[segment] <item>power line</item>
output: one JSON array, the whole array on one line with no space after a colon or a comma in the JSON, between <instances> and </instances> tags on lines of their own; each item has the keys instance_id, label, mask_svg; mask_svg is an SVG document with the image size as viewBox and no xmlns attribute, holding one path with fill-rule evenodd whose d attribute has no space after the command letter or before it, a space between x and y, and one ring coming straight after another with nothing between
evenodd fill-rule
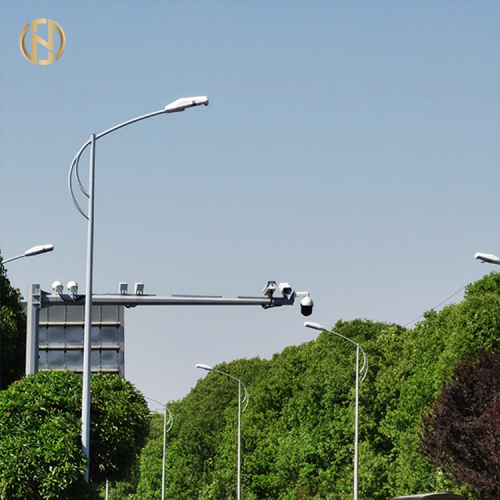
<instances>
[{"instance_id":1,"label":"power line","mask_svg":"<svg viewBox=\"0 0 500 500\"><path fill-rule=\"evenodd\" d=\"M454 293L449 297L434 307L429 310L434 310L446 302L459 293L466 288L467 284L460 289ZM425 316L421 315L420 316L409 322L403 325L403 327L405 327L410 324L413 323L419 319L424 317Z\"/></svg>"}]
</instances>

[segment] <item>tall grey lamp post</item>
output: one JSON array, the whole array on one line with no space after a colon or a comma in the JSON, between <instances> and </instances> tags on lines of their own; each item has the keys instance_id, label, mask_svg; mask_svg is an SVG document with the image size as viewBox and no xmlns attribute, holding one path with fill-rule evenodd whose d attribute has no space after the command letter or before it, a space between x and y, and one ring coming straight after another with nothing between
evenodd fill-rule
<instances>
[{"instance_id":1,"label":"tall grey lamp post","mask_svg":"<svg viewBox=\"0 0 500 500\"><path fill-rule=\"evenodd\" d=\"M167 405L160 402L152 398L145 397L164 407L164 418L163 441L163 447L162 470L162 488L161 499L164 500L165 496L165 469L166 447L166 433L170 431L172 427L173 423L173 417ZM169 415L168 422L167 419L167 411Z\"/></svg>"},{"instance_id":2,"label":"tall grey lamp post","mask_svg":"<svg viewBox=\"0 0 500 500\"><path fill-rule=\"evenodd\" d=\"M52 244L48 244L44 245L41 245L35 246L29 249L23 254L3 260L4 265L6 263L20 258L33 256L48 252L53 251L54 248Z\"/></svg>"},{"instance_id":3,"label":"tall grey lamp post","mask_svg":"<svg viewBox=\"0 0 500 500\"><path fill-rule=\"evenodd\" d=\"M241 494L241 413L244 412L248 404L249 396L248 392L245 386L241 380L225 372L220 371L208 365L202 364L196 364L196 368L204 369L205 370L215 372L226 376L238 382L238 440L237 463L237 500L240 500ZM241 387L243 386L245 393L245 395L242 402L241 398ZM245 405L242 410L241 405L243 402Z\"/></svg>"},{"instance_id":4,"label":"tall grey lamp post","mask_svg":"<svg viewBox=\"0 0 500 500\"><path fill-rule=\"evenodd\" d=\"M368 362L366 354L359 344L348 338L340 334L326 329L318 323L309 322L305 322L304 326L313 329L333 334L355 345L356 347L356 376L355 399L355 433L354 456L354 500L358 500L358 417L359 395L359 377L362 372L363 374L361 381L362 382L366 376L368 368ZM364 359L363 366L359 370L359 352L362 352Z\"/></svg>"},{"instance_id":5,"label":"tall grey lamp post","mask_svg":"<svg viewBox=\"0 0 500 500\"><path fill-rule=\"evenodd\" d=\"M166 433L169 432L173 424L173 418L171 413L167 405L165 403L164 408L164 423L163 442L163 446L162 469L162 492L161 496L162 500L166 499L165 498L165 469L166 447ZM168 411L169 417L168 423L166 417ZM168 430L167 428L168 425Z\"/></svg>"},{"instance_id":6,"label":"tall grey lamp post","mask_svg":"<svg viewBox=\"0 0 500 500\"><path fill-rule=\"evenodd\" d=\"M88 220L87 237L86 280L86 294L84 318L83 378L82 407L82 449L87 459L87 465L84 475L85 480L89 481L89 451L90 429L90 386L91 364L91 341L93 277L93 247L94 225L94 182L95 160L95 142L104 136L126 126L141 120L165 113L181 112L188 108L201 105L208 105L209 101L206 96L197 96L199 97L182 98L175 101L158 111L144 115L138 117L115 126L97 135L91 134L90 139L83 145L74 158L69 169L68 180L69 190L78 211ZM83 152L90 144L90 159L88 192L83 186L79 178L78 167L79 160ZM81 191L88 199L88 207L86 214L76 200L73 190L73 176L75 177Z\"/></svg>"}]
</instances>

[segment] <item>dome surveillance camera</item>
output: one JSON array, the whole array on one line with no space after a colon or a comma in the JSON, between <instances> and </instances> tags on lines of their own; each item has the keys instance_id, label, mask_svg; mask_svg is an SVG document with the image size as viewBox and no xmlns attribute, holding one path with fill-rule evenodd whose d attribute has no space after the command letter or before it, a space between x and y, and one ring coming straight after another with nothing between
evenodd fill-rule
<instances>
[{"instance_id":1,"label":"dome surveillance camera","mask_svg":"<svg viewBox=\"0 0 500 500\"><path fill-rule=\"evenodd\" d=\"M314 304L312 300L309 296L305 296L300 302L301 310L302 315L306 316L310 316L312 313Z\"/></svg>"}]
</instances>

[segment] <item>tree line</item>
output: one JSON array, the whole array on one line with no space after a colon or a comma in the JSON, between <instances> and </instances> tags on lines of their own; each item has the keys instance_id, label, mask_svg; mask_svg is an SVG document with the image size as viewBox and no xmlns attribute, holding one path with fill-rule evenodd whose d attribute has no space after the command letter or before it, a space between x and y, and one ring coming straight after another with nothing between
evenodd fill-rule
<instances>
[{"instance_id":1,"label":"tree line","mask_svg":"<svg viewBox=\"0 0 500 500\"><path fill-rule=\"evenodd\" d=\"M463 301L446 307L439 312L430 311L412 328L365 320L339 321L333 326L334 331L361 344L369 357L369 371L360 388L359 432L359 499L387 500L395 496L438 491L446 491L467 495L468 499L493 500L500 498L500 375L499 357L500 325L500 273L492 273L467 287ZM269 359L240 359L215 367L242 380L250 392L250 403L242 418L242 498L246 500L268 499L291 500L353 498L355 351L354 346L332 334L321 333L316 340L288 348ZM185 398L169 404L175 422L166 439L166 499L236 499L237 407L237 386L234 381L215 373L208 373ZM135 482L128 483L129 499L161 499L162 416L158 415L149 441L142 452Z\"/></svg>"},{"instance_id":2,"label":"tree line","mask_svg":"<svg viewBox=\"0 0 500 500\"><path fill-rule=\"evenodd\" d=\"M467 287L464 299L437 312L431 310L412 328L367 320L337 321L332 330L361 344L369 359L368 374L359 388L359 499L388 500L394 496L439 491L466 494L470 500L491 500L500 498L500 372L499 363L500 323L500 273L492 273ZM13 382L0 393L0 499L35 498L104 498L104 480L111 479L110 500L160 499L161 493L163 442L163 414L149 415L144 397L126 380L105 375L93 376L91 448L92 485L85 485L80 478L85 463L80 447L81 380L69 372L45 372ZM257 358L235 360L215 367L242 380L250 392L250 402L242 417L242 500L274 500L345 499L353 496L355 348L338 337L324 331L313 341L286 348L268 360ZM166 442L166 499L224 500L236 498L237 408L237 383L219 374L209 372L183 399L169 403L174 421ZM23 330L2 302L2 344ZM2 272L2 296L8 281L0 265ZM13 371L2 366L2 372L16 379Z\"/></svg>"}]
</instances>

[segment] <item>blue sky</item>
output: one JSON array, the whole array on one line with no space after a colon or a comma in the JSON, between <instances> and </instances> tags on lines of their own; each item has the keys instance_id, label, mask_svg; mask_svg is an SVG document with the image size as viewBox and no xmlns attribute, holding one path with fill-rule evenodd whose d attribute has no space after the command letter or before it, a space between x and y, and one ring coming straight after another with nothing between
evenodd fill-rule
<instances>
[{"instance_id":1,"label":"blue sky","mask_svg":"<svg viewBox=\"0 0 500 500\"><path fill-rule=\"evenodd\" d=\"M67 187L67 173L74 155L88 138L126 120L160 109L181 96L208 95L210 106L148 119L99 140L96 149L95 293L117 292L120 281L145 283L145 292L158 294L259 295L267 280L288 281L296 291L309 291L316 307L310 319L331 327L339 319L361 318L406 324L492 269L472 259L476 251L499 254L499 147L500 3L493 1L166 1L0 1L0 248L5 259L39 243L54 243L54 253L8 263L8 277L24 294L30 282L50 291L52 281L77 281L85 289L86 222L73 206ZM126 312L126 375L144 394L158 400L179 399L205 374L193 369L196 363L214 364L242 357L266 357L316 336L304 327L298 306L269 310L233 307L137 308ZM60 59L47 67L32 64L22 56L18 39L25 24L39 17L55 20L65 32L68 46ZM88 155L81 160L82 180L87 180Z\"/></svg>"}]
</instances>

